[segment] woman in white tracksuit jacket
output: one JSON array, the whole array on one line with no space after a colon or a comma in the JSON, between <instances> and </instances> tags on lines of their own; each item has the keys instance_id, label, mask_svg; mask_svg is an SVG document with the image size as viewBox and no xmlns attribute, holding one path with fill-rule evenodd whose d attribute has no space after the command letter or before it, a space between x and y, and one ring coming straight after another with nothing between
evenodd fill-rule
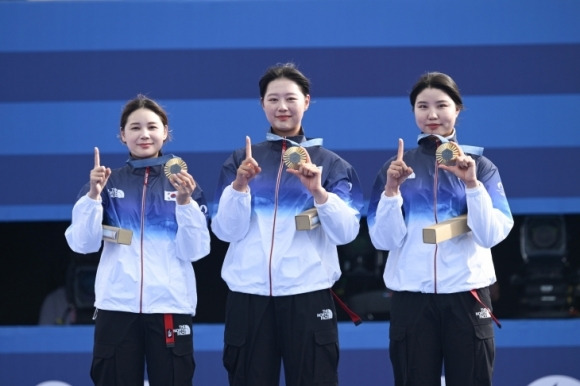
<instances>
[{"instance_id":1,"label":"woman in white tracksuit jacket","mask_svg":"<svg viewBox=\"0 0 580 386\"><path fill-rule=\"evenodd\" d=\"M454 124L463 106L457 85L448 75L440 73L427 73L420 78L413 88L410 97L417 125L421 131L417 148L406 151L401 139L397 156L387 161L379 172L373 187L368 212L369 233L375 248L389 251L384 276L385 285L392 290L390 330L390 356L397 386L415 386L440 385L443 365L447 386L460 386L491 385L494 356L494 343L493 316L489 288L496 280L490 248L505 239L514 224L497 167L481 154L482 149L460 145L454 165L446 166L436 161L436 148L444 142L458 142ZM423 243L423 228L466 213L469 232L436 244Z\"/></svg>"},{"instance_id":2,"label":"woman in white tracksuit jacket","mask_svg":"<svg viewBox=\"0 0 580 386\"><path fill-rule=\"evenodd\" d=\"M212 220L212 230L218 238L230 243L222 269L222 276L229 288L226 310L224 364L228 372L230 385L269 386L278 384L282 361L287 386L335 385L338 381L338 343L337 320L331 288L341 275L336 245L351 242L358 234L362 197L358 178L352 166L334 153L323 148L321 139L306 139L300 121L310 102L309 80L291 64L270 67L259 82L262 107L271 126L266 141L254 145L246 138L246 147L235 151L224 163L217 191L218 210ZM311 230L296 231L295 215L313 207L317 209L320 226ZM307 154L297 171L286 167L283 157L284 151L294 147L306 148Z\"/></svg>"},{"instance_id":3,"label":"woman in white tracksuit jacket","mask_svg":"<svg viewBox=\"0 0 580 386\"><path fill-rule=\"evenodd\" d=\"M161 148L170 135L167 116L162 107L149 98L141 95L125 104L120 123L120 137L131 153L126 166L113 170L101 165L99 151L95 147L95 162L90 174L90 182L86 184L73 208L71 224L65 234L69 246L77 253L91 253L99 250L103 242L103 224L133 232L129 245L106 241L103 246L95 281L95 333L91 377L95 385L143 385L146 360L150 386L183 385L191 386L195 365L193 354L192 319L195 314L197 302L196 282L192 262L206 256L210 250L207 204L201 189L187 171L182 170L167 177L165 173L165 163L178 161L173 155L161 155Z\"/></svg>"}]
</instances>

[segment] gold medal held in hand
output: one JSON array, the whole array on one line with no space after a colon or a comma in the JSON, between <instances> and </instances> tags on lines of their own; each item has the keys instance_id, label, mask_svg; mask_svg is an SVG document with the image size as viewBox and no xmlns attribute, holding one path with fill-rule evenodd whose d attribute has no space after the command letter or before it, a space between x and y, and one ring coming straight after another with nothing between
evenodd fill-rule
<instances>
[{"instance_id":1,"label":"gold medal held in hand","mask_svg":"<svg viewBox=\"0 0 580 386\"><path fill-rule=\"evenodd\" d=\"M179 157L175 157L166 162L164 169L164 172L168 179L170 176L174 174L178 174L181 170L187 171L187 166L185 162L180 158Z\"/></svg>"},{"instance_id":2,"label":"gold medal held in hand","mask_svg":"<svg viewBox=\"0 0 580 386\"><path fill-rule=\"evenodd\" d=\"M448 142L440 145L436 150L436 158L437 162L444 165L449 166L454 165L455 161L459 155L459 150L458 145L453 142Z\"/></svg>"},{"instance_id":3,"label":"gold medal held in hand","mask_svg":"<svg viewBox=\"0 0 580 386\"><path fill-rule=\"evenodd\" d=\"M299 169L300 163L306 162L307 158L307 154L305 149L299 146L294 146L289 148L284 152L283 157L284 162L288 168L295 169L295 170Z\"/></svg>"}]
</instances>

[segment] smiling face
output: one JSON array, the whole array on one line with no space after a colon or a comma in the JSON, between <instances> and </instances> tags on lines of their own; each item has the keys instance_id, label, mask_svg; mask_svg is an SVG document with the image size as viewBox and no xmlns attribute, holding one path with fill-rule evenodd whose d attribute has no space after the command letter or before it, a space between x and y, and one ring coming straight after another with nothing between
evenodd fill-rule
<instances>
[{"instance_id":1,"label":"smiling face","mask_svg":"<svg viewBox=\"0 0 580 386\"><path fill-rule=\"evenodd\" d=\"M304 113L308 108L310 99L310 95L304 95L297 83L286 78L279 78L271 81L268 85L264 96L262 99L262 107L271 126L274 133L280 136L294 136L299 134Z\"/></svg>"},{"instance_id":2,"label":"smiling face","mask_svg":"<svg viewBox=\"0 0 580 386\"><path fill-rule=\"evenodd\" d=\"M128 117L125 126L121 128L121 139L127 146L132 156L138 159L157 157L164 143L168 136L168 127L162 123L161 119L157 114L150 110L145 108L139 108L131 113Z\"/></svg>"},{"instance_id":3,"label":"smiling face","mask_svg":"<svg viewBox=\"0 0 580 386\"><path fill-rule=\"evenodd\" d=\"M423 133L440 135L444 137L451 135L454 131L455 123L460 111L453 100L443 91L437 88L426 88L418 94L413 108L415 116L416 124Z\"/></svg>"}]
</instances>

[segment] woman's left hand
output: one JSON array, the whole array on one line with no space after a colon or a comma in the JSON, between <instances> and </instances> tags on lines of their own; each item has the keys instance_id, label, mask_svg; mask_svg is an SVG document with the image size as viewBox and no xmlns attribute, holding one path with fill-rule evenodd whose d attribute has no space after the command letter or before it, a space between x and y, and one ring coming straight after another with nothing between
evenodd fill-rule
<instances>
[{"instance_id":1,"label":"woman's left hand","mask_svg":"<svg viewBox=\"0 0 580 386\"><path fill-rule=\"evenodd\" d=\"M196 187L196 183L192 176L188 172L181 170L180 172L175 174L171 175L170 181L177 192L176 202L180 205L184 205L189 203L191 199L191 196Z\"/></svg>"},{"instance_id":2,"label":"woman's left hand","mask_svg":"<svg viewBox=\"0 0 580 386\"><path fill-rule=\"evenodd\" d=\"M306 149L304 149L306 153L306 162L301 162L297 170L290 168L287 169L288 172L298 177L303 185L309 190L317 204L324 204L328 198L328 192L322 187L321 180L321 171L316 165L312 163L309 155Z\"/></svg>"},{"instance_id":3,"label":"woman's left hand","mask_svg":"<svg viewBox=\"0 0 580 386\"><path fill-rule=\"evenodd\" d=\"M467 188L473 188L478 186L476 171L476 167L475 160L470 156L464 154L460 147L458 147L459 152L459 156L455 160L454 165L447 166L443 164L439 164L438 167L441 169L449 171L454 174L464 182Z\"/></svg>"}]
</instances>

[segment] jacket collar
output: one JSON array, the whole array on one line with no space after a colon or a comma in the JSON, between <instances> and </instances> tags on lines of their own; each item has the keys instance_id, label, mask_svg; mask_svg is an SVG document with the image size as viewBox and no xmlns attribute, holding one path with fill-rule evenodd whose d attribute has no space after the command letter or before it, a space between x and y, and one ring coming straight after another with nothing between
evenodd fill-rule
<instances>
[{"instance_id":1,"label":"jacket collar","mask_svg":"<svg viewBox=\"0 0 580 386\"><path fill-rule=\"evenodd\" d=\"M307 139L303 132L302 128L299 135L290 137L282 137L273 133L270 129L266 136L267 141L280 141L285 140L289 142L294 146L308 147L313 146L322 146L323 142L322 138Z\"/></svg>"},{"instance_id":2,"label":"jacket collar","mask_svg":"<svg viewBox=\"0 0 580 386\"><path fill-rule=\"evenodd\" d=\"M160 153L159 157L150 158L142 159L136 159L131 156L126 162L133 168L143 168L151 166L155 166L164 165L168 161L173 158L174 158L174 154L162 155Z\"/></svg>"}]
</instances>

